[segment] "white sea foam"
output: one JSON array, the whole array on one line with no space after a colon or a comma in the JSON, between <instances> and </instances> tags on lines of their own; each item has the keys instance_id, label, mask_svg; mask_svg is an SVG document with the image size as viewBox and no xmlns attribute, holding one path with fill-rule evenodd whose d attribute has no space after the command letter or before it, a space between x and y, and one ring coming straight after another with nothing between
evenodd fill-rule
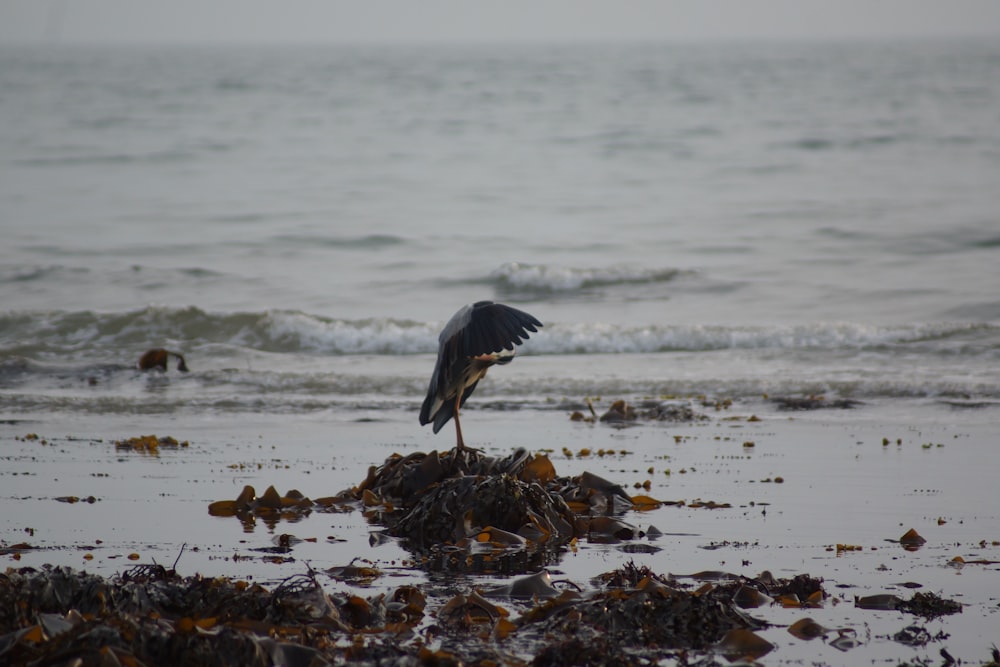
<instances>
[{"instance_id":1,"label":"white sea foam","mask_svg":"<svg viewBox=\"0 0 1000 667\"><path fill-rule=\"evenodd\" d=\"M10 355L99 359L169 343L188 349L204 346L220 345L272 353L331 355L407 355L436 353L441 323L381 318L356 320L329 318L299 311L271 310L252 313L209 313L196 308L175 309L152 307L128 313L62 312L10 312L0 314L0 349ZM736 349L817 350L896 350L900 353L993 354L1000 327L991 324L960 322L920 323L881 326L847 322L770 326L673 325L627 326L610 323L548 323L518 350L523 354L625 354Z\"/></svg>"},{"instance_id":2,"label":"white sea foam","mask_svg":"<svg viewBox=\"0 0 1000 667\"><path fill-rule=\"evenodd\" d=\"M331 354L377 354L404 355L436 351L438 333L435 325L382 318L353 321L322 318L299 312L269 312L263 323L271 345L282 349Z\"/></svg>"},{"instance_id":3,"label":"white sea foam","mask_svg":"<svg viewBox=\"0 0 1000 667\"><path fill-rule=\"evenodd\" d=\"M565 267L542 264L527 264L509 261L491 272L491 277L499 287L507 290L543 292L571 292L592 288L662 282L674 279L680 273L675 269L651 269L628 266L615 266L603 268L581 268Z\"/></svg>"}]
</instances>

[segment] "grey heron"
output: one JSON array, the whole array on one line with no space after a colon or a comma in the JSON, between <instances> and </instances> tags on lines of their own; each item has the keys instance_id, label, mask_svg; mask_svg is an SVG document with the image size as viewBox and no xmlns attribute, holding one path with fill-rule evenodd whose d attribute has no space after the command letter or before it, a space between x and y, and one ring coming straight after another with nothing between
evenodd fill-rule
<instances>
[{"instance_id":1,"label":"grey heron","mask_svg":"<svg viewBox=\"0 0 1000 667\"><path fill-rule=\"evenodd\" d=\"M536 332L542 323L529 314L511 307L490 301L479 301L462 308L449 320L440 334L438 356L426 397L421 408L419 419L421 426L433 422L433 432L437 433L453 417L457 436L457 449L463 451L475 451L465 446L460 425L459 410L491 366L509 363L514 357L514 347L530 337L527 331Z\"/></svg>"}]
</instances>

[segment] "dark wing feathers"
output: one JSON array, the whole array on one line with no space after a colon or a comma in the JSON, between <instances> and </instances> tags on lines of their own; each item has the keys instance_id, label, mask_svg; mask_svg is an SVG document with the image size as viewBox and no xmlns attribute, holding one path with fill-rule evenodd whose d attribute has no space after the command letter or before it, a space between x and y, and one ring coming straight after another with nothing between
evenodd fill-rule
<instances>
[{"instance_id":1,"label":"dark wing feathers","mask_svg":"<svg viewBox=\"0 0 1000 667\"><path fill-rule=\"evenodd\" d=\"M477 302L469 314L469 321L462 332L463 356L474 356L509 350L529 338L528 331L535 332L542 324L534 317L524 312L505 305L488 302Z\"/></svg>"}]
</instances>

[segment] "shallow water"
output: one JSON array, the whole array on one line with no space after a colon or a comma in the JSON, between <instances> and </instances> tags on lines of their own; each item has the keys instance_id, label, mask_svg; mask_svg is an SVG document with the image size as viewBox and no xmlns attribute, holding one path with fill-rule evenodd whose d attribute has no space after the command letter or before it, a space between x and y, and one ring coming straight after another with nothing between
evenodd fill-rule
<instances>
[{"instance_id":1,"label":"shallow water","mask_svg":"<svg viewBox=\"0 0 1000 667\"><path fill-rule=\"evenodd\" d=\"M805 573L822 578L830 597L820 609L758 608L750 612L776 625L760 634L777 646L768 663L822 660L838 663L937 655L940 648L967 662L985 659L995 633L998 600L993 583L1000 568L996 563L953 566L950 559L1000 561L1000 517L995 508L990 459L997 428L982 410L941 406L904 411L883 407L788 414L764 402L716 411L696 405L712 419L688 424L645 424L624 429L568 421L567 413L471 412L465 421L465 433L490 453L505 454L515 446L550 450L559 475L591 471L640 494L632 485L650 480L649 496L688 503L624 516L643 529L653 525L665 535L640 542L653 553L635 552L633 543L603 544L583 540L548 569L554 577L588 587L591 578L630 561L676 577L714 570L754 576L766 569L783 578ZM235 498L246 483L261 492L271 484L282 494L293 488L315 499L360 483L369 467L393 453L448 446L449 433L433 437L410 428L408 412L380 411L378 421L339 422L254 416L227 423L209 419L194 423L137 415L132 420L133 433L156 432L190 439L189 447L161 448L158 457L114 447L101 419L46 425L40 440L20 440L36 426L27 422L2 425L4 517L1 530L8 544L24 539L33 549L2 557L9 566L65 564L109 576L139 562L174 563L180 573L247 578L269 585L310 568L321 571L360 556L384 572L363 595L415 582L436 597L504 581L499 575L437 575L415 568L412 555L393 540L369 542L374 530L358 513L311 513L299 521L246 527L237 519L208 516L209 502ZM966 606L961 614L928 621L897 612L855 609L854 597L890 592L908 600L907 581ZM807 616L830 628L853 628L860 644L846 654L820 641L795 640L783 627ZM913 650L891 640L892 634L914 623L949 637ZM912 527L929 541L918 551L907 551L894 541ZM285 555L266 552L285 533L304 539ZM732 504L730 508L691 508L696 499ZM68 494L97 500L70 504L55 499ZM323 576L323 585L339 591L349 586ZM589 447L592 455L565 457L563 446L575 453ZM861 551L836 552L836 544L856 545ZM615 449L615 455L597 456L599 449Z\"/></svg>"}]
</instances>

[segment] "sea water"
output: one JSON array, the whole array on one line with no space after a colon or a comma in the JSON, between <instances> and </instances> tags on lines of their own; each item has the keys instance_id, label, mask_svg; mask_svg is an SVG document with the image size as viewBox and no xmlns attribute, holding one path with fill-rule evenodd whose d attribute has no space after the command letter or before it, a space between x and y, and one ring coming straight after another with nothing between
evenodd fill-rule
<instances>
[{"instance_id":1,"label":"sea water","mask_svg":"<svg viewBox=\"0 0 1000 667\"><path fill-rule=\"evenodd\" d=\"M518 362L489 375L468 407L559 408L588 396L620 397L704 394L747 401L766 395L820 395L865 401L1000 402L1000 111L1000 46L984 40L832 43L375 46L37 46L0 48L0 417L45 415L327 413L335 420L387 410L416 418L443 324L464 303L488 298L524 308L546 325L521 348ZM132 370L144 349L162 346L184 354L193 373L151 379Z\"/></svg>"}]
</instances>

